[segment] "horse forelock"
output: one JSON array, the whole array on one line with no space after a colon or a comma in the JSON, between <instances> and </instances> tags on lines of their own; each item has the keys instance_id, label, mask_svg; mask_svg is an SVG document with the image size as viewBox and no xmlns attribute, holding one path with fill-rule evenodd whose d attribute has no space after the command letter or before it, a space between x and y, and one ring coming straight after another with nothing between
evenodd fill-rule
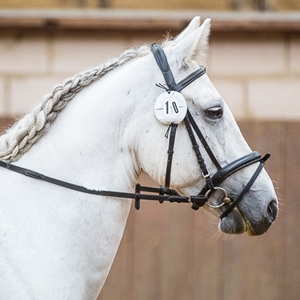
<instances>
[{"instance_id":1,"label":"horse forelock","mask_svg":"<svg viewBox=\"0 0 300 300\"><path fill-rule=\"evenodd\" d=\"M75 76L66 80L63 84L57 85L49 95L45 96L44 100L32 111L24 116L20 119L0 137L0 159L9 162L16 161L36 143L47 131L52 123L70 100L72 100L83 88L88 86L109 72L135 58L144 56L150 53L150 46L144 45L137 49L131 48L122 53L120 56L90 70L82 72Z\"/></svg>"}]
</instances>

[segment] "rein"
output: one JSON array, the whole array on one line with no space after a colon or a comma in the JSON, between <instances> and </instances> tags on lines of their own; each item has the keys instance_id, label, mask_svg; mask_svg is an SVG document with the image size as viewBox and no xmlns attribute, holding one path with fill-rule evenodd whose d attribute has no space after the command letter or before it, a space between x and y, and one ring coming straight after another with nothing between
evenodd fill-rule
<instances>
[{"instance_id":1,"label":"rein","mask_svg":"<svg viewBox=\"0 0 300 300\"><path fill-rule=\"evenodd\" d=\"M114 191L98 190L89 189L79 185L74 184L64 181L56 179L28 169L24 168L2 161L0 161L0 167L6 168L6 169L23 175L32 178L44 181L66 188L80 192L95 195L104 196L133 199L137 202L141 200L156 200L162 203L162 202L166 201L173 202L189 202L189 197L180 196L172 191L163 187L158 188L146 187L142 186L139 184L136 185L136 192L134 193L118 192ZM142 191L153 193L157 193L160 195L141 194Z\"/></svg>"},{"instance_id":2,"label":"rein","mask_svg":"<svg viewBox=\"0 0 300 300\"><path fill-rule=\"evenodd\" d=\"M148 200L158 201L162 203L165 201L181 203L192 203L192 209L197 210L206 203L212 208L218 208L227 205L226 210L222 212L220 218L226 217L232 210L236 209L243 197L249 190L263 168L265 161L271 156L268 154L263 157L257 152L253 152L242 157L234 161L223 167L219 163L206 141L189 110L187 109L185 114L181 120L177 122L170 122L169 142L167 163L165 181L165 185L158 188L142 186L138 183L135 188L135 193L131 193L101 190L94 190L85 188L85 187L50 177L34 171L11 164L4 161L0 161L0 166L9 170L31 178L44 181L66 188L80 192L95 195L131 199L135 199L135 208L140 210L140 200ZM182 120L188 132L202 176L206 180L206 184L198 195L190 196L180 196L176 190L170 189L172 162L177 126ZM198 78L205 74L206 69L202 66L197 70L189 75L178 83L175 80L164 52L160 45L156 44L152 45L151 50L158 65L163 75L168 88L166 93L170 93L173 91L178 93ZM241 169L255 163L259 163L258 167L243 190L235 200L230 199L225 189L219 186L226 178ZM218 171L212 176L208 170L200 151L196 136L202 144L209 157L216 167ZM214 205L209 202L209 197L217 190L221 190L224 194L223 202L219 205ZM165 87L160 84L159 87Z\"/></svg>"}]
</instances>

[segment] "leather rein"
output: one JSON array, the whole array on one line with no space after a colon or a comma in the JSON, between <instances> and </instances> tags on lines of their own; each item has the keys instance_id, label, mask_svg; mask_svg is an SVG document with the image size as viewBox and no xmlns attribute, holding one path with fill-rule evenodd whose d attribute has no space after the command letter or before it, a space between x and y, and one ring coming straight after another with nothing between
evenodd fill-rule
<instances>
[{"instance_id":1,"label":"leather rein","mask_svg":"<svg viewBox=\"0 0 300 300\"><path fill-rule=\"evenodd\" d=\"M158 201L162 203L165 201L181 203L191 203L194 210L197 210L206 203L212 208L218 208L226 205L226 210L221 213L220 218L226 217L238 204L249 190L263 168L266 160L271 156L267 154L263 157L257 152L250 153L222 167L221 166L210 148L191 114L188 109L183 121L191 141L192 146L196 156L200 171L206 182L205 185L198 195L190 196L185 196L181 195L175 190L170 188L172 163L176 133L178 124L171 122L169 129L169 142L167 163L165 179L165 185L157 188L153 187L142 186L138 183L135 188L135 193L88 189L82 186L74 184L47 176L37 172L8 163L4 161L0 161L0 166L9 170L26 176L32 178L48 182L69 189L84 193L101 196L114 197L131 199L135 199L135 208L140 210L140 200L149 200ZM191 83L206 73L206 69L202 66L197 70L189 75L177 84L171 71L165 54L161 46L155 43L151 46L151 50L158 65L164 77L167 87L166 89L169 94L172 91L179 92ZM259 163L258 167L240 194L233 200L229 198L225 189L219 186L225 179L236 172L255 163ZM202 144L208 155L218 170L212 177L208 170L200 151L196 136ZM214 205L209 202L209 197L217 190L221 190L224 194L223 202L219 205ZM157 85L163 87L163 85Z\"/></svg>"}]
</instances>

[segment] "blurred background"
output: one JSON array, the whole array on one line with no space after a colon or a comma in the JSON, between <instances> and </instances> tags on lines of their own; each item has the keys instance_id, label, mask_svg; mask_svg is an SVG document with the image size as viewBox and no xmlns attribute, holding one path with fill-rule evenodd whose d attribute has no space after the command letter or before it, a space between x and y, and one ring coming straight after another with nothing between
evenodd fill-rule
<instances>
[{"instance_id":1,"label":"blurred background","mask_svg":"<svg viewBox=\"0 0 300 300\"><path fill-rule=\"evenodd\" d=\"M218 232L217 227L218 220L202 210L196 212L190 209L189 205L148 203L142 203L140 212L132 209L118 253L99 300L158 300L194 300L198 299L209 300L296 300L300 299L300 235L298 231L300 224L300 183L299 179L300 149L300 0L184 0L145 1L127 0L46 0L42 1L0 0L0 128L4 130L12 124L16 118L32 109L57 84L79 72L117 56L129 47L162 41L166 34L176 36L195 15L212 18L212 29L207 64L207 73L231 109L246 139L252 148L262 153L271 152L272 156L265 166L274 181L281 204L279 217L267 234L253 238L244 235L231 237ZM149 178L143 176L142 181L154 184Z\"/></svg>"},{"instance_id":2,"label":"blurred background","mask_svg":"<svg viewBox=\"0 0 300 300\"><path fill-rule=\"evenodd\" d=\"M177 0L172 1L170 0L161 1L155 0L151 1L123 0L64 0L66 1L58 0L46 0L42 1L36 0L29 0L25 2L21 0L2 0L0 6L2 8L24 9L25 8L41 8L46 9L53 8L57 9L59 8L63 9L78 8L90 8L94 9L101 8L126 9L190 9L213 10L224 11L245 9L252 10L273 10L277 11L288 10L300 10L300 4L298 0L226 0L222 1L214 0L206 1L208 0L185 0L187 1Z\"/></svg>"}]
</instances>

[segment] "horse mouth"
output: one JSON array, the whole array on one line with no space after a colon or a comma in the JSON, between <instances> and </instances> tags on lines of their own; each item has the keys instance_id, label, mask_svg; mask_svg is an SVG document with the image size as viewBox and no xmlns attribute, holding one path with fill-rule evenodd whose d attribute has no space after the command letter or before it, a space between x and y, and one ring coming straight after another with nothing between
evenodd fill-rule
<instances>
[{"instance_id":1,"label":"horse mouth","mask_svg":"<svg viewBox=\"0 0 300 300\"><path fill-rule=\"evenodd\" d=\"M250 236L252 236L257 235L252 227L252 226L249 220L243 216L243 214L238 210L233 210L228 216L221 219L219 224L219 228L221 232L228 234L241 234L245 232Z\"/></svg>"},{"instance_id":2,"label":"horse mouth","mask_svg":"<svg viewBox=\"0 0 300 300\"><path fill-rule=\"evenodd\" d=\"M270 227L276 219L278 214L278 204L274 198L268 205L263 214L258 210L254 210L250 213L245 207L235 207L232 212L229 213L228 216L222 218L219 224L219 227L222 232L230 234L241 234L247 232L249 236L256 236L261 235L267 232Z\"/></svg>"}]
</instances>

